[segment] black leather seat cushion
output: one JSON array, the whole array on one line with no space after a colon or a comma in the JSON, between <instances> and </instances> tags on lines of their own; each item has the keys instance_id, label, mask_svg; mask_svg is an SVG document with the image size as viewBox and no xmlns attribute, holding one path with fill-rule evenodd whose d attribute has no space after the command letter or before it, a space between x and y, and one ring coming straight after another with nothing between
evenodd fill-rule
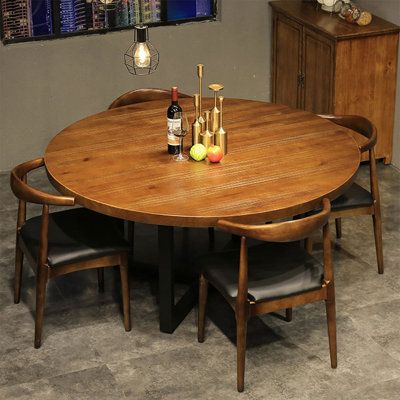
<instances>
[{"instance_id":1,"label":"black leather seat cushion","mask_svg":"<svg viewBox=\"0 0 400 400\"><path fill-rule=\"evenodd\" d=\"M373 204L373 199L371 193L354 182L349 189L341 196L331 202L331 206L332 210L337 210L365 206L369 206Z\"/></svg>"},{"instance_id":2,"label":"black leather seat cushion","mask_svg":"<svg viewBox=\"0 0 400 400\"><path fill-rule=\"evenodd\" d=\"M316 289L321 287L323 276L323 266L300 247L298 242L291 243L266 243L248 248L248 293L250 299L257 302L275 299L297 294ZM221 292L229 297L233 298L237 297L237 292L239 265L239 250L233 250L204 256L198 261L202 266L206 279Z\"/></svg>"},{"instance_id":3,"label":"black leather seat cushion","mask_svg":"<svg viewBox=\"0 0 400 400\"><path fill-rule=\"evenodd\" d=\"M119 229L120 221L116 219L82 208L69 209L69 210L51 213L49 215L48 250L48 265L54 267L82 261L126 251L129 251L129 244L123 238ZM21 230L21 236L24 243L31 255L37 260L39 253L39 245L41 221L41 215L27 220Z\"/></svg>"}]
</instances>

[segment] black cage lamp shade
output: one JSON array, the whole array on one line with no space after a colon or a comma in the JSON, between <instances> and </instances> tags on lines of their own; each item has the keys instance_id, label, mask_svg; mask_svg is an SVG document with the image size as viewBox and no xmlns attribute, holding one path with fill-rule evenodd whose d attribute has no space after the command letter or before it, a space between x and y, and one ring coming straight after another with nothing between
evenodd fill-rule
<instances>
[{"instance_id":1,"label":"black cage lamp shade","mask_svg":"<svg viewBox=\"0 0 400 400\"><path fill-rule=\"evenodd\" d=\"M134 75L147 75L153 73L157 69L159 62L159 53L155 47L149 42L148 27L140 25L141 26L135 26L134 31L134 42L124 54L125 65L130 73Z\"/></svg>"}]
</instances>

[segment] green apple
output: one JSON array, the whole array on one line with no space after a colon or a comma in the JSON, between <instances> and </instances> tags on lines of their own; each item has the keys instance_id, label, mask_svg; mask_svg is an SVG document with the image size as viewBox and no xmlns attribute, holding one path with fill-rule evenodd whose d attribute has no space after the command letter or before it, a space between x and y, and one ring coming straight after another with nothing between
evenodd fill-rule
<instances>
[{"instance_id":1,"label":"green apple","mask_svg":"<svg viewBox=\"0 0 400 400\"><path fill-rule=\"evenodd\" d=\"M193 145L190 150L190 155L193 159L197 161L201 161L204 160L207 155L207 151L206 147L202 144L198 143L198 144Z\"/></svg>"}]
</instances>

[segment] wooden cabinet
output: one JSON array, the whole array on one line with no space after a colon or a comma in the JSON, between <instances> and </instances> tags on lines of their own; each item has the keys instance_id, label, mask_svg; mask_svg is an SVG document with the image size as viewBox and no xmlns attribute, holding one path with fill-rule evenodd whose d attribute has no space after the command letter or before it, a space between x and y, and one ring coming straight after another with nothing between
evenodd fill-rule
<instances>
[{"instance_id":1,"label":"wooden cabinet","mask_svg":"<svg viewBox=\"0 0 400 400\"><path fill-rule=\"evenodd\" d=\"M278 19L274 20L274 30L279 40L274 41L274 68L273 93L274 93L273 102L284 104L294 108L301 108L302 106L300 99L301 95L301 86L299 82L302 67L301 62L302 29L301 25L288 18L282 16ZM285 46L280 46L281 42L287 43ZM279 84L274 85L275 81Z\"/></svg>"},{"instance_id":2,"label":"wooden cabinet","mask_svg":"<svg viewBox=\"0 0 400 400\"><path fill-rule=\"evenodd\" d=\"M399 27L374 16L371 25L363 27L345 22L335 14L330 14L316 8L315 3L298 0L284 0L270 2L273 12L272 71L272 102L284 104L316 113L355 114L367 117L377 126L378 140L376 148L376 158L383 158L385 163L390 163L392 155L392 147L395 101L396 80Z\"/></svg>"}]
</instances>

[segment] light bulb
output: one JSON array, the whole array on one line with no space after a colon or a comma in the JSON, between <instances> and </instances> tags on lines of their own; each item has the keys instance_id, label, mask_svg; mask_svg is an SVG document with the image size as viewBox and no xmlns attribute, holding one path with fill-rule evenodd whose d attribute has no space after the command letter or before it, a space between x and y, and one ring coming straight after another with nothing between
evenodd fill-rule
<instances>
[{"instance_id":1,"label":"light bulb","mask_svg":"<svg viewBox=\"0 0 400 400\"><path fill-rule=\"evenodd\" d=\"M134 27L134 42L125 53L124 57L125 65L130 73L133 75L147 75L152 73L156 70L159 63L159 54L152 44L149 40L148 27L140 25Z\"/></svg>"},{"instance_id":2,"label":"light bulb","mask_svg":"<svg viewBox=\"0 0 400 400\"><path fill-rule=\"evenodd\" d=\"M134 53L134 61L136 66L140 68L148 68L150 65L151 58L149 49L146 43L138 43L136 49Z\"/></svg>"}]
</instances>

